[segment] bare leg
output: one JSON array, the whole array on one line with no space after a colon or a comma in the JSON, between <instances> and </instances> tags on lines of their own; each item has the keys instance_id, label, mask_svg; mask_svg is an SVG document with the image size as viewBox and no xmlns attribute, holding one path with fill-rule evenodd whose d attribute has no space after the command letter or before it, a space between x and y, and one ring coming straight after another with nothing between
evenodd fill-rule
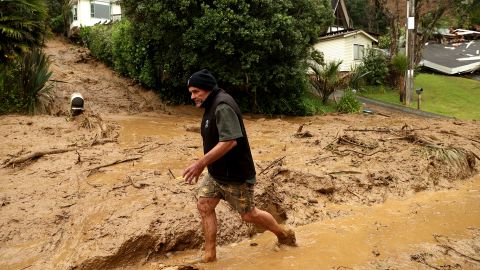
<instances>
[{"instance_id":1,"label":"bare leg","mask_svg":"<svg viewBox=\"0 0 480 270\"><path fill-rule=\"evenodd\" d=\"M200 197L197 202L197 207L201 216L201 222L204 234L205 240L205 254L203 258L204 262L211 262L216 260L216 243L217 225L217 221L216 217L215 208L219 202L219 198L208 198Z\"/></svg>"},{"instance_id":2,"label":"bare leg","mask_svg":"<svg viewBox=\"0 0 480 270\"><path fill-rule=\"evenodd\" d=\"M241 215L242 219L247 222L252 223L258 226L260 226L270 231L276 235L279 241L279 244L285 244L293 246L296 246L296 241L294 232L291 230L287 230L281 227L276 221L271 214L265 211L258 209L255 206L251 211Z\"/></svg>"}]
</instances>

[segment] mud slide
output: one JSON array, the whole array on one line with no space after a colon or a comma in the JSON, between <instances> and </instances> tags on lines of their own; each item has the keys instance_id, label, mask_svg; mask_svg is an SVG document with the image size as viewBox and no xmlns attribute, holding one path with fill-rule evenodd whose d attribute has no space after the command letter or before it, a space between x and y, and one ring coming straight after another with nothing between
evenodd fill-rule
<instances>
[{"instance_id":1,"label":"mud slide","mask_svg":"<svg viewBox=\"0 0 480 270\"><path fill-rule=\"evenodd\" d=\"M187 265L188 257L196 257L203 242L195 200L196 186L185 184L180 178L183 168L203 154L198 128L201 112L190 106L167 107L157 97L134 82L120 77L90 56L87 50L53 38L45 49L51 57L56 84L48 114L36 116L9 115L0 117L0 212L0 269L225 269L227 262L234 265L239 253L246 259L255 246L262 250L263 263L284 264L284 269L355 269L406 263L420 268L474 269L479 267L479 220L477 212L461 215L465 209L478 209L479 183L471 179L478 173L478 157L480 153L480 124L475 121L427 119L394 113L375 108L373 114L332 115L292 118L286 117L268 118L257 115L245 115L246 127L250 137L258 178L255 197L257 206L272 213L279 222L296 228L303 247L312 247L314 239L324 237L334 241L329 234L338 234L338 245L327 250L339 252L332 263L321 266L313 258L318 255L292 250L275 250L272 235L245 223L223 202L217 209L219 227L218 238L222 257L215 265ZM387 228L398 228L384 219L405 200L415 200L406 209L423 213L427 218L432 213L426 210L441 212L447 207L439 204L435 193L454 197L445 204L462 204L464 208L449 208L452 214L442 216L436 222L460 219L460 223L439 230L434 224L421 227L423 238L416 242L390 242L364 247L369 251L356 261L344 255L352 240L368 241L354 236L357 229L350 222L365 224L363 233L381 236ZM76 117L68 116L68 101L72 92L80 92L85 97L86 113ZM393 257L399 251L412 256ZM423 194L433 194L425 199L417 200ZM324 246L317 251L328 255ZM299 261L310 261L311 265L303 265ZM420 248L411 248L412 243Z\"/></svg>"}]
</instances>

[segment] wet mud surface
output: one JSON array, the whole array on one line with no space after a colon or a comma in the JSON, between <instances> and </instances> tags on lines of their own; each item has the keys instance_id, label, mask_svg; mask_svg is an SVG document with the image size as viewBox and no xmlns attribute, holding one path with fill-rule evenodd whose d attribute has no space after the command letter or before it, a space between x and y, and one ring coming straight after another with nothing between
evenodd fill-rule
<instances>
[{"instance_id":1,"label":"wet mud surface","mask_svg":"<svg viewBox=\"0 0 480 270\"><path fill-rule=\"evenodd\" d=\"M198 126L202 112L190 106L167 107L156 96L133 82L118 76L89 56L88 51L56 39L49 42L46 51L51 57L55 79L63 81L55 84L55 103L49 105L51 115L27 116L14 115L0 116L0 228L0 269L229 269L241 269L261 269L261 263L276 265L282 269L453 269L479 269L480 247L479 183L480 127L479 122L422 118L370 108L379 113L367 114L269 118L257 115L244 115L257 171L256 203L259 208L269 211L278 221L295 229L301 244L297 249L275 249L273 236L245 223L223 202L217 207L220 260L213 265L189 265L188 258L197 256L203 241L195 200L196 185L186 185L180 177L183 169L203 154ZM68 116L68 101L72 92L81 92L86 102L86 113L76 117ZM425 222L421 232L413 230L420 226L401 219L421 212ZM387 235L422 235L418 241L389 241ZM360 259L350 261L351 241L359 241ZM260 263L249 268L239 258L247 258L252 251ZM335 259L323 265L314 258L336 251ZM326 238L332 245L316 247L317 255L304 251ZM431 214L446 211L431 224ZM437 194L450 198L443 206ZM251 250L256 247L261 251L257 254ZM405 230L405 226L412 226L412 231ZM382 243L373 243L376 236ZM407 206L400 204L411 201Z\"/></svg>"}]
</instances>

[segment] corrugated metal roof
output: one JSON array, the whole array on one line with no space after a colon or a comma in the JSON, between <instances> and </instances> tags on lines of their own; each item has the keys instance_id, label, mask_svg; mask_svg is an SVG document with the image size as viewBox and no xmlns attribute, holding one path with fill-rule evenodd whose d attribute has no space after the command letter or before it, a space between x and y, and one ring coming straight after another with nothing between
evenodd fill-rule
<instances>
[{"instance_id":1,"label":"corrugated metal roof","mask_svg":"<svg viewBox=\"0 0 480 270\"><path fill-rule=\"evenodd\" d=\"M424 65L449 74L453 74L472 71L472 67L474 69L480 67L480 41L471 41L462 42L444 45L445 44L427 44L424 49L422 55Z\"/></svg>"}]
</instances>

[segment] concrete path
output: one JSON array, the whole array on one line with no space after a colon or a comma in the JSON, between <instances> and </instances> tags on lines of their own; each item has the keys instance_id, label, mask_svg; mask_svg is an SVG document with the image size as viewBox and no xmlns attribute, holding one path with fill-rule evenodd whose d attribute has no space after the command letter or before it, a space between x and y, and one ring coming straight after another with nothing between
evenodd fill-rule
<instances>
[{"instance_id":1,"label":"concrete path","mask_svg":"<svg viewBox=\"0 0 480 270\"><path fill-rule=\"evenodd\" d=\"M357 96L357 99L368 107L368 105L373 105L381 107L391 111L401 112L405 113L412 114L419 116L431 118L435 118L454 119L454 117L451 117L437 114L420 110L416 109L409 108L404 106L397 105L376 100L371 99L363 97Z\"/></svg>"},{"instance_id":2,"label":"concrete path","mask_svg":"<svg viewBox=\"0 0 480 270\"><path fill-rule=\"evenodd\" d=\"M388 103L381 101L363 97L357 95L357 100L365 104L364 109L369 109L368 106L375 106L390 111L398 112L430 118L455 119L452 117L437 114L416 109L410 108L404 106ZM343 95L343 91L337 91L331 96L338 101L341 97Z\"/></svg>"}]
</instances>

